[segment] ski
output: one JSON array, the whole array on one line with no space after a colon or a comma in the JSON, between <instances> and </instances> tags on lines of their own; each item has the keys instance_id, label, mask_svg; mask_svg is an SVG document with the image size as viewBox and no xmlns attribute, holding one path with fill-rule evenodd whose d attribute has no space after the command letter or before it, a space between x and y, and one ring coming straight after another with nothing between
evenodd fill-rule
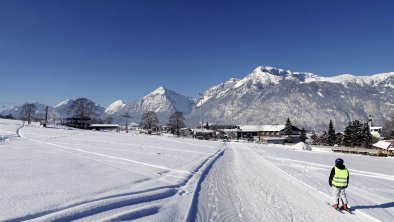
<instances>
[{"instance_id":1,"label":"ski","mask_svg":"<svg viewBox=\"0 0 394 222\"><path fill-rule=\"evenodd\" d=\"M349 209L342 210L350 214L355 215L353 211L348 208Z\"/></svg>"},{"instance_id":2,"label":"ski","mask_svg":"<svg viewBox=\"0 0 394 222\"><path fill-rule=\"evenodd\" d=\"M333 209L340 213L344 214L344 212L342 212L341 208L333 208L331 204L327 202L324 202L331 207Z\"/></svg>"}]
</instances>

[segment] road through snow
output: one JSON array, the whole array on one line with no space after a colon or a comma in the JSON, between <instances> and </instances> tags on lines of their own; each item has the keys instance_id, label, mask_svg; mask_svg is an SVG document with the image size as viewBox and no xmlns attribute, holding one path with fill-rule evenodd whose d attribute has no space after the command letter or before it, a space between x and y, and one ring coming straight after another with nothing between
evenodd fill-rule
<instances>
[{"instance_id":1,"label":"road through snow","mask_svg":"<svg viewBox=\"0 0 394 222\"><path fill-rule=\"evenodd\" d=\"M198 200L196 212L194 215L194 221L371 221L370 218L359 215L340 214L326 205L327 198L287 174L272 163L266 160L253 149L241 143L228 143L227 148L224 154L213 166L201 185L201 189L198 195Z\"/></svg>"}]
</instances>

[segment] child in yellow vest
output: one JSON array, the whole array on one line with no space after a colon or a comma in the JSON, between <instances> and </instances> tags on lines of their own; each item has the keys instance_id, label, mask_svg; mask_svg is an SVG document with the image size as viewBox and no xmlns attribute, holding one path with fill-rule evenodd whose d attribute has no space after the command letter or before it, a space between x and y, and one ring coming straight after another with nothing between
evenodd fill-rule
<instances>
[{"instance_id":1,"label":"child in yellow vest","mask_svg":"<svg viewBox=\"0 0 394 222\"><path fill-rule=\"evenodd\" d=\"M346 194L345 190L348 186L349 180L349 173L346 167L345 167L343 159L339 158L335 160L335 165L332 169L330 174L329 181L330 186L334 189L332 190L333 198L333 203L332 207L333 207L338 210L339 198L341 198L343 203L342 208L343 209L348 211Z\"/></svg>"}]
</instances>

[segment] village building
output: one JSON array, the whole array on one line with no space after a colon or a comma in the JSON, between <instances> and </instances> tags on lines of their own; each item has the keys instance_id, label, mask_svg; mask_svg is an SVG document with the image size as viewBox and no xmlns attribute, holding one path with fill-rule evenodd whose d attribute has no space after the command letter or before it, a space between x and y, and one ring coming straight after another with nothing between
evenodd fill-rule
<instances>
[{"instance_id":1,"label":"village building","mask_svg":"<svg viewBox=\"0 0 394 222\"><path fill-rule=\"evenodd\" d=\"M257 141L265 143L284 144L288 139L293 142L298 142L301 140L299 139L301 130L298 128L294 126L292 126L292 131L288 138L285 134L285 125L244 125L239 127L242 131L241 133L241 137L246 139L251 140Z\"/></svg>"},{"instance_id":2,"label":"village building","mask_svg":"<svg viewBox=\"0 0 394 222\"><path fill-rule=\"evenodd\" d=\"M189 136L193 135L193 131L189 128L182 128L179 130L179 134L182 136L188 137Z\"/></svg>"},{"instance_id":3,"label":"village building","mask_svg":"<svg viewBox=\"0 0 394 222\"><path fill-rule=\"evenodd\" d=\"M370 127L370 132L373 137L381 138L382 128L383 127Z\"/></svg>"},{"instance_id":4,"label":"village building","mask_svg":"<svg viewBox=\"0 0 394 222\"><path fill-rule=\"evenodd\" d=\"M382 136L382 129L383 127L378 126L374 126L373 122L372 117L373 116L369 115L368 120L368 124L370 131L371 135L374 137L381 139L382 138L381 134Z\"/></svg>"},{"instance_id":5,"label":"village building","mask_svg":"<svg viewBox=\"0 0 394 222\"><path fill-rule=\"evenodd\" d=\"M194 138L201 139L206 139L206 140L215 138L216 134L215 131L211 130L203 129L192 129L193 135Z\"/></svg>"},{"instance_id":6,"label":"village building","mask_svg":"<svg viewBox=\"0 0 394 222\"><path fill-rule=\"evenodd\" d=\"M65 118L61 120L61 124L64 125L71 127L85 129L87 129L88 125L89 127L90 125L91 118L87 118L83 117L84 118L76 117L72 117L68 118Z\"/></svg>"},{"instance_id":7,"label":"village building","mask_svg":"<svg viewBox=\"0 0 394 222\"><path fill-rule=\"evenodd\" d=\"M379 141L371 146L374 148L378 150L377 151L378 156L393 156L394 152L394 147L391 142L387 141Z\"/></svg>"},{"instance_id":8,"label":"village building","mask_svg":"<svg viewBox=\"0 0 394 222\"><path fill-rule=\"evenodd\" d=\"M223 129L224 134L227 139L239 139L241 136L241 131L242 133L241 129L236 128L234 129Z\"/></svg>"},{"instance_id":9,"label":"village building","mask_svg":"<svg viewBox=\"0 0 394 222\"><path fill-rule=\"evenodd\" d=\"M114 130L119 131L120 129L120 128L119 124L92 124L87 128L89 129L93 129L98 131L105 130Z\"/></svg>"}]
</instances>

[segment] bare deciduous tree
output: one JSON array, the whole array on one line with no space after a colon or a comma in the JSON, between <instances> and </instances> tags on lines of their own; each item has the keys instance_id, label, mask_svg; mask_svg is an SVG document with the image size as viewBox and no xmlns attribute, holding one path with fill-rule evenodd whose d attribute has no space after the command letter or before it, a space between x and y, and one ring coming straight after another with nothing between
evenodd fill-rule
<instances>
[{"instance_id":1,"label":"bare deciduous tree","mask_svg":"<svg viewBox=\"0 0 394 222\"><path fill-rule=\"evenodd\" d=\"M141 121L141 127L144 129L154 129L158 127L158 123L159 123L156 113L153 111L148 111L143 114Z\"/></svg>"},{"instance_id":2,"label":"bare deciduous tree","mask_svg":"<svg viewBox=\"0 0 394 222\"><path fill-rule=\"evenodd\" d=\"M170 128L172 133L175 134L179 135L179 130L184 127L185 127L184 121L185 119L182 112L175 112L169 117L169 121L168 125Z\"/></svg>"},{"instance_id":3,"label":"bare deciduous tree","mask_svg":"<svg viewBox=\"0 0 394 222\"><path fill-rule=\"evenodd\" d=\"M35 104L33 103L27 103L22 106L22 108L20 114L21 119L28 122L29 126L31 124L31 120L33 116L37 109Z\"/></svg>"},{"instance_id":4,"label":"bare deciduous tree","mask_svg":"<svg viewBox=\"0 0 394 222\"><path fill-rule=\"evenodd\" d=\"M79 98L75 100L74 100L71 105L68 113L71 117L80 118L90 118L92 115L96 110L96 106L94 102L88 99L84 98Z\"/></svg>"}]
</instances>

